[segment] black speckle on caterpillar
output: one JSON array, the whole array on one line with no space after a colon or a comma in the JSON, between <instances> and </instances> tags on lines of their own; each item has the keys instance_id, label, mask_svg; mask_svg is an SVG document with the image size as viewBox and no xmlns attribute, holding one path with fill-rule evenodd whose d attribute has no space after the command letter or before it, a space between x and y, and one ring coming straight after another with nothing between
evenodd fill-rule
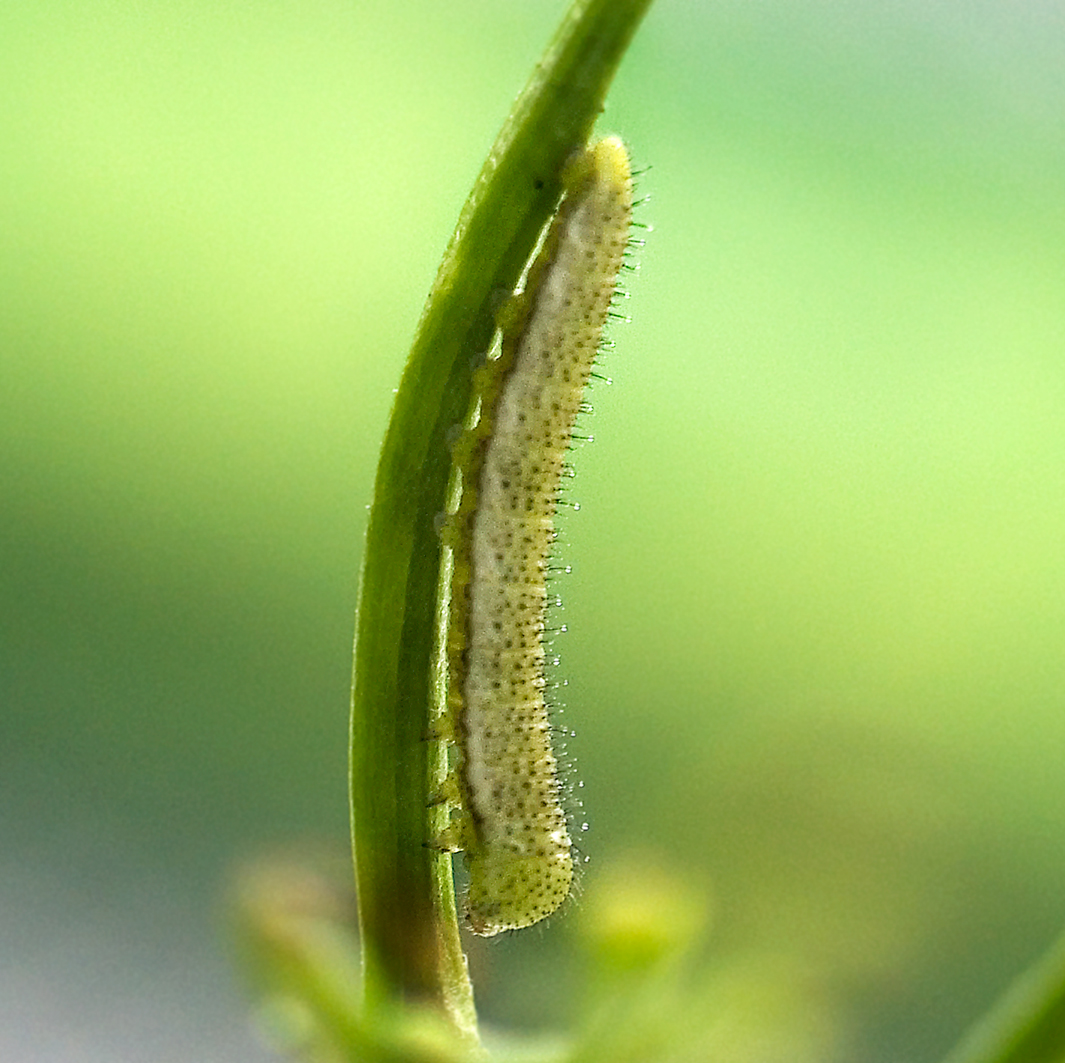
<instances>
[{"instance_id":1,"label":"black speckle on caterpillar","mask_svg":"<svg viewBox=\"0 0 1065 1063\"><path fill-rule=\"evenodd\" d=\"M462 486L444 538L452 553L447 644L448 730L457 750L454 787L460 808L441 845L465 851L469 880L465 915L471 931L486 936L531 925L553 913L568 897L574 880L574 859L547 707L544 642L550 550L555 538L554 518L577 417L611 307L631 232L632 184L628 154L619 138L607 138L584 150L566 171L561 205L526 276L524 290L500 309L501 353L478 372L478 420L452 448Z\"/></svg>"}]
</instances>

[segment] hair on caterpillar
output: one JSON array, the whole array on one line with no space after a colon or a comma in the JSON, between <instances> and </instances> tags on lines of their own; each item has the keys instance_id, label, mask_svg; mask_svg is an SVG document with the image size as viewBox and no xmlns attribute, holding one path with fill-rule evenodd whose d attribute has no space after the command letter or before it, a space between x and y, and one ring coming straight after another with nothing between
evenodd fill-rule
<instances>
[{"instance_id":1,"label":"hair on caterpillar","mask_svg":"<svg viewBox=\"0 0 1065 1063\"><path fill-rule=\"evenodd\" d=\"M575 791L567 742L574 732L559 722L564 706L548 706L548 693L564 685L547 679L559 662L552 643L566 626L548 627L548 611L561 603L547 586L563 568L552 561L557 549L556 512L581 506L566 496L573 472L568 453L593 438L576 432L577 418L590 412L584 393L596 362L605 348L602 331L608 320L628 319L613 307L628 295L618 289L618 276L631 250L632 179L626 150L618 138L607 138L584 150L567 166L561 203L525 273L521 289L501 307L499 353L478 371L478 409L453 451L461 487L450 522L451 604L447 638L448 706L453 717L460 845L465 850L468 879L466 910L468 927L485 937L534 924L558 910L573 889L577 864L572 815L564 808Z\"/></svg>"}]
</instances>

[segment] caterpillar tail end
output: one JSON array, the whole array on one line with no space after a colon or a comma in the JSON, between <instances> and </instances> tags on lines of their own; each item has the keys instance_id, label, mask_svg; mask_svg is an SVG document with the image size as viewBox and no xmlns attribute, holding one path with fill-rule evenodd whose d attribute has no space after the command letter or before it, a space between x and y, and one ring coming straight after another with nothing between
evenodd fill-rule
<instances>
[{"instance_id":1,"label":"caterpillar tail end","mask_svg":"<svg viewBox=\"0 0 1065 1063\"><path fill-rule=\"evenodd\" d=\"M498 856L487 854L468 855L469 885L466 908L467 925L472 932L480 936L493 936L505 931L525 928L538 922L555 912L564 902L570 893L574 876L572 857L567 848L545 862L542 854L518 858L509 853Z\"/></svg>"}]
</instances>

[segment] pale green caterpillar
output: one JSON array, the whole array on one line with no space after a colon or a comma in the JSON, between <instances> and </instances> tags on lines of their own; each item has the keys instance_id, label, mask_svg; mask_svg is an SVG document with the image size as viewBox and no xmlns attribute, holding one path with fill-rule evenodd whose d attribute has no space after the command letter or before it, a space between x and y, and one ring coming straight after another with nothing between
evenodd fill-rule
<instances>
[{"instance_id":1,"label":"pale green caterpillar","mask_svg":"<svg viewBox=\"0 0 1065 1063\"><path fill-rule=\"evenodd\" d=\"M532 925L555 911L569 895L574 876L573 856L545 699L545 651L543 641L547 603L546 577L560 483L585 385L591 373L629 238L632 204L631 169L621 140L609 137L586 149L566 171L564 197L520 293L501 313L501 355L485 367L478 421L455 450L463 487L458 507L448 524L453 560L448 638L449 711L457 749L457 781L462 811L450 831L453 847L465 850L469 877L466 913L471 930L485 936Z\"/></svg>"}]
</instances>

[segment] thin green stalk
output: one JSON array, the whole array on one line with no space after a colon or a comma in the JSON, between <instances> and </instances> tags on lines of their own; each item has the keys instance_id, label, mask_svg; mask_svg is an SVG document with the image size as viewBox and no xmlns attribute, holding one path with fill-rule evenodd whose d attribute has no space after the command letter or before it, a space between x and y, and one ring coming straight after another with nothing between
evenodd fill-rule
<instances>
[{"instance_id":1,"label":"thin green stalk","mask_svg":"<svg viewBox=\"0 0 1065 1063\"><path fill-rule=\"evenodd\" d=\"M495 143L461 215L421 319L397 396L381 454L366 541L357 622L351 740L351 805L362 944L366 1015L402 1003L428 1004L444 1012L460 1035L473 1044L477 1038L473 1000L458 933L450 857L425 846L438 828L442 812L428 808L431 789L443 770L443 750L425 739L441 693L434 663L437 588L441 559L438 519L444 508L450 468L449 435L470 409L473 364L490 346L500 294L512 291L543 227L559 198L563 163L589 137L612 77L650 0L576 0Z\"/></svg>"},{"instance_id":2,"label":"thin green stalk","mask_svg":"<svg viewBox=\"0 0 1065 1063\"><path fill-rule=\"evenodd\" d=\"M992 1010L973 1028L944 1063L1061 1063L1065 1058L1065 936L1062 936L1044 957L1018 978Z\"/></svg>"}]
</instances>

